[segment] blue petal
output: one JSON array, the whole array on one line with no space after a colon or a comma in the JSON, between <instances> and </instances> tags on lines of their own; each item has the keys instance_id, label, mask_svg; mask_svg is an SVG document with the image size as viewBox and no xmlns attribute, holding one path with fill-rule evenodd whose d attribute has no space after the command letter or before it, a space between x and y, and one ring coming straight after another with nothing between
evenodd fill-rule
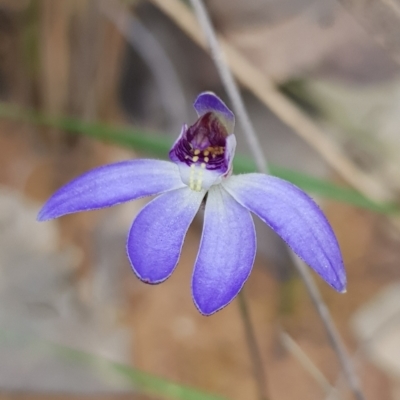
<instances>
[{"instance_id":1,"label":"blue petal","mask_svg":"<svg viewBox=\"0 0 400 400\"><path fill-rule=\"evenodd\" d=\"M256 251L256 240L254 224L250 213L235 200L219 185L209 190L206 205L202 237L193 275L192 286L193 298L196 306L203 315L210 315L224 307L233 300L242 288L250 273L253 265Z\"/></svg>"},{"instance_id":2,"label":"blue petal","mask_svg":"<svg viewBox=\"0 0 400 400\"><path fill-rule=\"evenodd\" d=\"M223 186L236 200L259 217L273 229L277 234L281 236L297 255L319 274L325 281L338 291L344 291L346 286L346 276L339 246L331 226L317 204L304 192L290 183L275 177L259 174L244 174L246 175L233 176L223 182Z\"/></svg>"},{"instance_id":3,"label":"blue petal","mask_svg":"<svg viewBox=\"0 0 400 400\"><path fill-rule=\"evenodd\" d=\"M221 99L212 92L202 92L197 98L194 103L194 107L199 117L203 115L208 112L213 112L218 115L220 119L224 124L226 128L228 133L233 133L234 128L235 120L234 114L232 112L225 104Z\"/></svg>"},{"instance_id":4,"label":"blue petal","mask_svg":"<svg viewBox=\"0 0 400 400\"><path fill-rule=\"evenodd\" d=\"M144 282L153 284L160 283L170 276L178 263L184 239L188 229L199 208L206 192L196 192L186 187L185 188L172 191L161 195L146 205L137 216L131 228L127 242L127 254L136 275Z\"/></svg>"},{"instance_id":5,"label":"blue petal","mask_svg":"<svg viewBox=\"0 0 400 400\"><path fill-rule=\"evenodd\" d=\"M62 187L49 199L38 214L38 221L47 220L71 213L102 208L143 197L175 189L184 186L180 178L178 167L174 164L166 161L152 160L131 160L103 166L92 170L84 174Z\"/></svg>"}]
</instances>

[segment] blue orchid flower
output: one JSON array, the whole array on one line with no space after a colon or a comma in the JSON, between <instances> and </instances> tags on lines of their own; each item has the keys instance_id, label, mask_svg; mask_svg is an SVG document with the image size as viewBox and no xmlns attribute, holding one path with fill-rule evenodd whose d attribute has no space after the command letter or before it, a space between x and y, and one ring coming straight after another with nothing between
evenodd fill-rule
<instances>
[{"instance_id":1,"label":"blue orchid flower","mask_svg":"<svg viewBox=\"0 0 400 400\"><path fill-rule=\"evenodd\" d=\"M147 196L158 195L141 210L134 221L128 235L126 248L129 260L137 277L144 282L154 284L162 283L172 274L178 263L186 233L201 205L205 204L204 225L192 279L192 294L195 305L202 314L209 315L223 308L233 300L242 288L250 274L256 254L256 235L251 213L255 214L279 235L291 248L300 257L337 291L344 292L346 284L346 277L339 245L328 221L316 203L305 193L291 183L269 175L254 173L232 176L232 165L236 144L234 132L235 116L216 95L210 92L203 92L193 104L199 118L191 127L184 126L169 155L172 162L142 159L116 163L96 168L80 176L57 191L46 203L38 215L39 222L72 213L103 208Z\"/></svg>"}]
</instances>

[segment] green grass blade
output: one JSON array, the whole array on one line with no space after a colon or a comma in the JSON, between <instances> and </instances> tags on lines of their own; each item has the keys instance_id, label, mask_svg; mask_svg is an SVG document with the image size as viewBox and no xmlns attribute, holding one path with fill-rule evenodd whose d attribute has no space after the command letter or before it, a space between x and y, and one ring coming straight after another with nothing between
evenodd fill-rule
<instances>
[{"instance_id":1,"label":"green grass blade","mask_svg":"<svg viewBox=\"0 0 400 400\"><path fill-rule=\"evenodd\" d=\"M302 173L274 165L270 165L270 170L271 174L291 182L306 191L329 199L334 200L376 212L386 214L400 213L400 209L395 203L377 203L367 198L355 190L334 184L328 181L321 179ZM249 159L239 155L235 157L234 166L236 171L246 173L255 171L256 167L255 163Z\"/></svg>"},{"instance_id":2,"label":"green grass blade","mask_svg":"<svg viewBox=\"0 0 400 400\"><path fill-rule=\"evenodd\" d=\"M160 158L166 158L172 143L168 136L153 133L134 127L114 127L98 122L86 122L79 119L67 117L52 117L39 113L22 109L5 103L0 103L0 118L26 122L32 124L60 129L73 134L88 136L98 140L106 141L126 147L131 147L138 151L144 152ZM392 203L377 203L369 199L352 189L337 185L325 180L316 178L303 173L280 167L271 164L270 169L272 174L289 181L310 193L320 196L377 212L386 214L399 213L400 208ZM256 172L256 165L250 158L237 155L234 161L234 169L236 173Z\"/></svg>"},{"instance_id":3,"label":"green grass blade","mask_svg":"<svg viewBox=\"0 0 400 400\"><path fill-rule=\"evenodd\" d=\"M58 357L63 360L90 368L101 366L103 371L105 369L115 373L131 384L134 391L150 395L155 395L163 399L178 400L227 400L227 398L202 392L193 388L175 383L166 379L155 376L152 374L144 372L130 366L115 362L99 356L61 345L30 335L12 331L0 330L0 346L15 345L26 347L33 353L39 353L48 355L51 357Z\"/></svg>"},{"instance_id":4,"label":"green grass blade","mask_svg":"<svg viewBox=\"0 0 400 400\"><path fill-rule=\"evenodd\" d=\"M101 357L78 350L53 344L46 344L52 346L54 350L64 358L68 358L73 362L90 365L96 364L105 365L121 376L128 380L136 391L146 394L157 395L167 399L180 400L228 400L225 398L210 394L205 393L193 388L175 383L166 379L158 377L123 364L107 360Z\"/></svg>"}]
</instances>

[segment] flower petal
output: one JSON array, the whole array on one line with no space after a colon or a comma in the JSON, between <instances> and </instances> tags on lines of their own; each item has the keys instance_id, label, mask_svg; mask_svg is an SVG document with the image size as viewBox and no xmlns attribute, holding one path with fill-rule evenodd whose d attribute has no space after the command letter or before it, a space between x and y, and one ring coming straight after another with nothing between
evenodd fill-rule
<instances>
[{"instance_id":1,"label":"flower petal","mask_svg":"<svg viewBox=\"0 0 400 400\"><path fill-rule=\"evenodd\" d=\"M202 314L209 315L219 310L232 301L242 288L250 273L253 265L256 251L256 239L254 225L251 214L220 186L216 186L209 190L206 205L203 231L198 255L196 261L192 281L193 298L196 306Z\"/></svg>"},{"instance_id":2,"label":"flower petal","mask_svg":"<svg viewBox=\"0 0 400 400\"><path fill-rule=\"evenodd\" d=\"M160 283L170 276L178 263L185 235L202 202L206 191L196 192L186 187L160 195L145 206L136 217L129 233L127 243L127 254L136 275L144 282L153 284Z\"/></svg>"},{"instance_id":3,"label":"flower petal","mask_svg":"<svg viewBox=\"0 0 400 400\"><path fill-rule=\"evenodd\" d=\"M328 221L316 203L304 192L290 183L275 177L262 174L244 174L246 175L233 176L223 182L224 188L241 204L254 213L274 230L277 234L281 236L297 255L319 274L325 281L338 291L344 291L346 286L346 276L339 246L334 233Z\"/></svg>"},{"instance_id":4,"label":"flower petal","mask_svg":"<svg viewBox=\"0 0 400 400\"><path fill-rule=\"evenodd\" d=\"M106 165L92 170L75 179L58 190L46 203L38 214L38 221L47 220L71 213L102 208L143 197L183 187L178 168L175 164L166 161L154 160L132 160Z\"/></svg>"},{"instance_id":5,"label":"flower petal","mask_svg":"<svg viewBox=\"0 0 400 400\"><path fill-rule=\"evenodd\" d=\"M228 133L233 133L235 122L235 118L232 112L225 104L221 99L212 92L202 92L197 98L194 103L194 107L199 117L203 115L208 112L213 112L218 115L220 119L224 124L226 128Z\"/></svg>"}]
</instances>

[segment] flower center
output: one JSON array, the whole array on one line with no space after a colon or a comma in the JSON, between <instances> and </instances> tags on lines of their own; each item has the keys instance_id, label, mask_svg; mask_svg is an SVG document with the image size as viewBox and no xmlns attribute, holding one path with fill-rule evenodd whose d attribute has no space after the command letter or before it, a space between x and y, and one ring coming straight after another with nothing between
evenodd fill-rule
<instances>
[{"instance_id":1,"label":"flower center","mask_svg":"<svg viewBox=\"0 0 400 400\"><path fill-rule=\"evenodd\" d=\"M219 169L225 161L224 153L225 153L226 138L228 134L225 127L214 113L210 112L200 117L196 123L189 128L180 142L176 151L178 158L189 166L196 164L201 168L212 170Z\"/></svg>"},{"instance_id":2,"label":"flower center","mask_svg":"<svg viewBox=\"0 0 400 400\"><path fill-rule=\"evenodd\" d=\"M186 129L170 151L170 159L179 165L182 181L195 191L199 191L206 189L220 181L230 171L231 161L230 153L233 151L227 144L232 143L232 139L225 125L218 114L214 112L208 112L203 115L191 126Z\"/></svg>"}]
</instances>

